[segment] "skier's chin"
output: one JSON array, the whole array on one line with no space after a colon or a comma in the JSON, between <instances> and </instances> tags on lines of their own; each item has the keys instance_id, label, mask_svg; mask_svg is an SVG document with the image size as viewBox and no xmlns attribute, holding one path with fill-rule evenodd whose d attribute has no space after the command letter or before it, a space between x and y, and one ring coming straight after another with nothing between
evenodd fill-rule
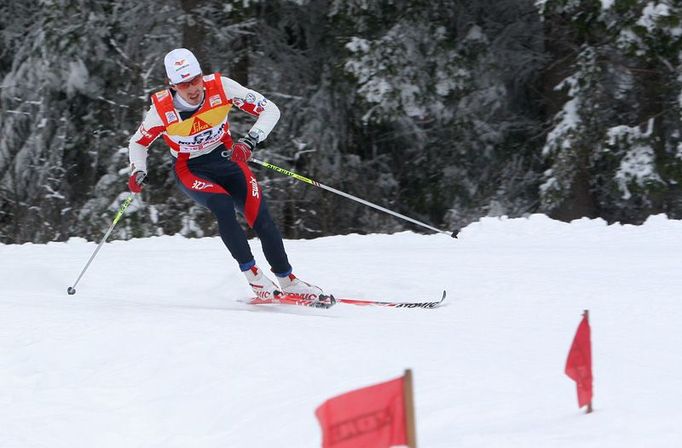
<instances>
[{"instance_id":1,"label":"skier's chin","mask_svg":"<svg viewBox=\"0 0 682 448\"><path fill-rule=\"evenodd\" d=\"M200 93L195 96L188 96L186 99L188 103L194 106L199 104L201 100L201 95Z\"/></svg>"}]
</instances>

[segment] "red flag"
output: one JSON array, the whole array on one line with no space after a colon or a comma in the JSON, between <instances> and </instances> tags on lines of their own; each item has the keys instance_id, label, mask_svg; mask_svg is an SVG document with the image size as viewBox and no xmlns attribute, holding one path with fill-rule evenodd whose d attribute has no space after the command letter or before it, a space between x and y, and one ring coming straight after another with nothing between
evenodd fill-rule
<instances>
[{"instance_id":1,"label":"red flag","mask_svg":"<svg viewBox=\"0 0 682 448\"><path fill-rule=\"evenodd\" d=\"M567 358L565 373L576 382L579 407L588 406L588 412L590 412L593 393L592 386L593 381L592 372L591 347L591 334L588 316L588 310L584 312L582 321L579 325Z\"/></svg>"},{"instance_id":2,"label":"red flag","mask_svg":"<svg viewBox=\"0 0 682 448\"><path fill-rule=\"evenodd\" d=\"M410 397L406 399L405 386L412 383L409 370L404 377L352 391L330 399L317 408L315 413L321 425L323 435L322 448L386 448L396 446L408 446L408 429L407 412L413 415L409 407L411 403L411 391L408 387Z\"/></svg>"}]
</instances>

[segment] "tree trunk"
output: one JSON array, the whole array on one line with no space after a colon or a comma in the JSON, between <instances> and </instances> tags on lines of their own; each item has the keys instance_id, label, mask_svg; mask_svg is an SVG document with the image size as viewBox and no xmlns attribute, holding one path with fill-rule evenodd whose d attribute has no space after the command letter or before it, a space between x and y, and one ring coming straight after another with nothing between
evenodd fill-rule
<instances>
[{"instance_id":1,"label":"tree trunk","mask_svg":"<svg viewBox=\"0 0 682 448\"><path fill-rule=\"evenodd\" d=\"M193 52L198 59L204 73L210 73L213 71L204 45L204 37L206 31L197 18L196 10L202 5L203 0L181 0L180 2L182 9L185 14L185 20L183 24L183 31L182 40L183 46Z\"/></svg>"},{"instance_id":2,"label":"tree trunk","mask_svg":"<svg viewBox=\"0 0 682 448\"><path fill-rule=\"evenodd\" d=\"M556 208L550 214L551 218L567 222L576 219L584 217L593 218L598 217L597 206L591 187L591 175L589 169L589 148L579 147L581 148L573 148L578 158L575 165L577 169L572 181L569 196Z\"/></svg>"}]
</instances>

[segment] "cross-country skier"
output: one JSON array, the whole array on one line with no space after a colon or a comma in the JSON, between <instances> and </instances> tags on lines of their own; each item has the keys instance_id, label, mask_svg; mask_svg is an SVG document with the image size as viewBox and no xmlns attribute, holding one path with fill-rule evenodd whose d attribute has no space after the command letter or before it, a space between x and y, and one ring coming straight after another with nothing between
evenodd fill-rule
<instances>
[{"instance_id":1,"label":"cross-country skier","mask_svg":"<svg viewBox=\"0 0 682 448\"><path fill-rule=\"evenodd\" d=\"M152 94L152 104L141 125L129 142L129 154L131 173L128 184L132 193L140 193L147 171L147 148L158 136L163 136L174 159L174 174L179 188L194 201L210 209L218 221L220 236L257 296L261 298L272 298L282 292L327 303L333 300L318 287L300 280L292 272L279 230L269 214L261 189L247 164L256 145L265 140L280 118L279 108L259 93L217 73L204 75L196 58L190 50L179 48L171 51L165 56L164 63L170 88ZM235 208L242 214L261 240L264 254L279 283L279 287L256 265L244 231L236 219ZM228 114L233 106L257 118L248 133L234 143L229 127Z\"/></svg>"}]
</instances>

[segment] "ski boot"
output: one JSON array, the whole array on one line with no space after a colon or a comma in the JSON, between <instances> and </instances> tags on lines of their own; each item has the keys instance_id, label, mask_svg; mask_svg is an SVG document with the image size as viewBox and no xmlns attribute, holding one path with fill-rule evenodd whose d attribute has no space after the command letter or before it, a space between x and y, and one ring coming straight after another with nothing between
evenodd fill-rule
<instances>
[{"instance_id":1,"label":"ski boot","mask_svg":"<svg viewBox=\"0 0 682 448\"><path fill-rule=\"evenodd\" d=\"M276 299L281 293L280 288L271 280L266 276L263 273L256 265L243 272L245 275L256 297L263 299Z\"/></svg>"},{"instance_id":2,"label":"ski boot","mask_svg":"<svg viewBox=\"0 0 682 448\"><path fill-rule=\"evenodd\" d=\"M326 308L333 306L336 302L335 298L331 295L324 294L321 288L298 279L294 274L291 273L284 277L278 277L279 283L281 287L281 291L285 294L304 300L310 300L313 307Z\"/></svg>"}]
</instances>

